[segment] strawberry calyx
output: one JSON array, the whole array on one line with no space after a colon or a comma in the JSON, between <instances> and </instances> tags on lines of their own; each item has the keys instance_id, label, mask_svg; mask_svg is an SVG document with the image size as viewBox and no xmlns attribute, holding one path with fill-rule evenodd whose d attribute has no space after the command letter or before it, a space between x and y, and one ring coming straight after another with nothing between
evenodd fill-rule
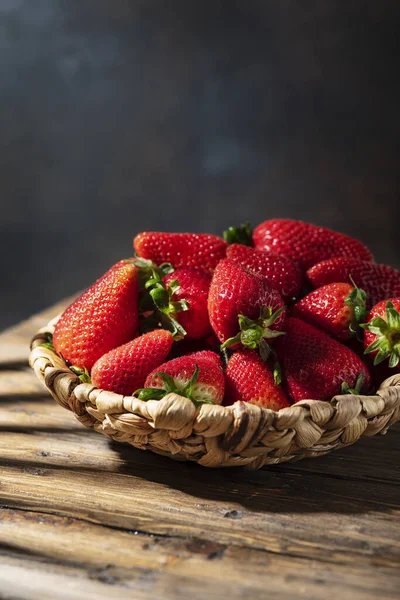
<instances>
[{"instance_id":1,"label":"strawberry calyx","mask_svg":"<svg viewBox=\"0 0 400 600\"><path fill-rule=\"evenodd\" d=\"M271 349L270 357L273 359L272 370L274 381L276 385L280 385L282 382L282 372L280 364L277 357L276 352Z\"/></svg>"},{"instance_id":2,"label":"strawberry calyx","mask_svg":"<svg viewBox=\"0 0 400 600\"><path fill-rule=\"evenodd\" d=\"M350 332L356 336L359 341L362 341L362 332L360 328L361 324L364 320L367 312L366 304L367 296L366 292L362 289L357 287L350 275L350 279L354 287L354 288L344 300L345 304L353 309L353 317L349 325Z\"/></svg>"},{"instance_id":3,"label":"strawberry calyx","mask_svg":"<svg viewBox=\"0 0 400 600\"><path fill-rule=\"evenodd\" d=\"M91 378L89 372L86 368L83 368L76 366L73 365L68 368L75 374L78 375L79 379L84 383L92 383Z\"/></svg>"},{"instance_id":4,"label":"strawberry calyx","mask_svg":"<svg viewBox=\"0 0 400 600\"><path fill-rule=\"evenodd\" d=\"M341 394L345 394L360 395L365 379L365 375L361 373L360 373L357 378L356 383L354 388L351 388L347 382L343 382L341 386Z\"/></svg>"},{"instance_id":5,"label":"strawberry calyx","mask_svg":"<svg viewBox=\"0 0 400 600\"><path fill-rule=\"evenodd\" d=\"M53 337L52 333L48 332L46 332L45 335L46 341L41 344L40 345L40 346L48 349L54 352L55 352L55 349L53 343Z\"/></svg>"},{"instance_id":6,"label":"strawberry calyx","mask_svg":"<svg viewBox=\"0 0 400 600\"><path fill-rule=\"evenodd\" d=\"M164 276L171 273L176 269L169 263L164 263L158 266L150 260L135 257L129 260L138 268L139 274L139 287L140 291L139 310L141 320L140 329L141 333L146 333L160 327L169 330L177 341L184 338L186 334L185 330L176 319L176 313L190 309L187 300L174 301L173 297L179 288L179 282L175 279L170 282L167 289L163 281Z\"/></svg>"},{"instance_id":7,"label":"strawberry calyx","mask_svg":"<svg viewBox=\"0 0 400 600\"><path fill-rule=\"evenodd\" d=\"M196 407L199 407L203 404L215 404L215 402L206 396L200 397L198 391L196 392L195 386L200 372L198 365L196 364L193 374L187 383L182 387L178 385L172 376L164 372L158 372L153 375L153 378L157 377L161 377L164 385L163 388L154 388L150 387L146 388L141 388L135 391L133 395L139 399L144 401L153 400L160 400L168 394L173 393L183 396L191 400Z\"/></svg>"},{"instance_id":8,"label":"strawberry calyx","mask_svg":"<svg viewBox=\"0 0 400 600\"><path fill-rule=\"evenodd\" d=\"M253 232L248 221L240 226L234 227L233 225L223 232L223 236L224 240L230 244L236 243L248 246L254 246L253 241L252 234Z\"/></svg>"},{"instance_id":9,"label":"strawberry calyx","mask_svg":"<svg viewBox=\"0 0 400 600\"><path fill-rule=\"evenodd\" d=\"M375 352L374 364L375 366L383 362L384 360L389 359L389 367L394 368L400 363L400 314L395 308L392 302L388 301L386 304L386 319L379 317L374 318L368 323L361 324L362 328L377 336L375 340L365 349L364 354Z\"/></svg>"},{"instance_id":10,"label":"strawberry calyx","mask_svg":"<svg viewBox=\"0 0 400 600\"><path fill-rule=\"evenodd\" d=\"M244 346L251 349L258 349L261 357L265 362L269 359L272 350L266 340L278 337L286 334L284 332L271 329L271 327L285 309L284 305L274 312L272 307L263 306L260 312L260 316L257 320L253 320L242 314L238 314L239 331L236 335L228 339L222 344L221 348L225 349L240 343Z\"/></svg>"},{"instance_id":11,"label":"strawberry calyx","mask_svg":"<svg viewBox=\"0 0 400 600\"><path fill-rule=\"evenodd\" d=\"M158 266L153 261L136 256L132 258L126 260L134 265L138 269L139 281L139 289L142 291L145 287L147 281L153 278L157 278L160 280L166 275L173 272L176 269L169 263L163 263Z\"/></svg>"}]
</instances>

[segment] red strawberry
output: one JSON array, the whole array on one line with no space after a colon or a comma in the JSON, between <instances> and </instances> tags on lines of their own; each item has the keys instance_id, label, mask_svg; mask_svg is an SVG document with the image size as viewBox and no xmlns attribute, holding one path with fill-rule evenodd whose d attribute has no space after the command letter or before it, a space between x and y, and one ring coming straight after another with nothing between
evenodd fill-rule
<instances>
[{"instance_id":1,"label":"red strawberry","mask_svg":"<svg viewBox=\"0 0 400 600\"><path fill-rule=\"evenodd\" d=\"M233 244L227 247L227 257L232 260L242 265L252 272L254 272L267 279L270 284L278 291L284 300L289 300L299 295L301 291L303 283L303 277L302 273L292 260L284 256L259 250L240 244Z\"/></svg>"},{"instance_id":2,"label":"red strawberry","mask_svg":"<svg viewBox=\"0 0 400 600\"><path fill-rule=\"evenodd\" d=\"M110 350L127 342L135 336L138 324L138 276L136 267L128 261L121 261L111 268L86 291L70 305L62 315L57 323L53 337L53 343L55 350L63 356L66 361L83 369L90 369L97 359Z\"/></svg>"},{"instance_id":3,"label":"red strawberry","mask_svg":"<svg viewBox=\"0 0 400 600\"><path fill-rule=\"evenodd\" d=\"M365 353L370 354L374 357L374 366L378 365L383 362L392 370L391 375L400 371L400 297L381 301L373 307L367 316L366 323L361 326L365 329L364 338Z\"/></svg>"},{"instance_id":4,"label":"red strawberry","mask_svg":"<svg viewBox=\"0 0 400 600\"><path fill-rule=\"evenodd\" d=\"M367 391L370 384L370 376L368 370L362 360L348 348L314 327L296 318L287 318L285 326L286 335L277 340L275 349L281 364L282 372L288 394L294 402L306 399L330 400L334 396L340 394L342 389Z\"/></svg>"},{"instance_id":5,"label":"red strawberry","mask_svg":"<svg viewBox=\"0 0 400 600\"><path fill-rule=\"evenodd\" d=\"M231 357L228 362L226 373L227 400L226 404L231 404L238 400L242 400L259 406L273 410L277 410L289 406L289 402L285 393L281 387L275 383L274 376L268 365L262 360L254 350L246 349L234 353Z\"/></svg>"},{"instance_id":6,"label":"red strawberry","mask_svg":"<svg viewBox=\"0 0 400 600\"><path fill-rule=\"evenodd\" d=\"M95 363L91 372L92 383L99 388L115 392L124 395L131 395L134 391L142 386L148 374L165 360L171 348L173 342L172 333L159 329L143 335L119 347L112 350L103 356Z\"/></svg>"},{"instance_id":7,"label":"red strawberry","mask_svg":"<svg viewBox=\"0 0 400 600\"><path fill-rule=\"evenodd\" d=\"M334 258L320 262L307 271L307 277L314 287L320 287L329 283L340 282L349 282L353 281L357 286L365 291L367 295L367 306L370 308L378 302L387 298L400 296L400 272L389 266L381 264L376 264L365 261L360 261L353 258Z\"/></svg>"},{"instance_id":8,"label":"red strawberry","mask_svg":"<svg viewBox=\"0 0 400 600\"><path fill-rule=\"evenodd\" d=\"M272 219L262 223L254 229L253 236L255 247L259 249L280 254L290 258L305 270L317 263L329 258L341 256L350 257L361 260L372 261L372 255L366 246L359 241L346 235L321 227L299 221L288 219Z\"/></svg>"},{"instance_id":9,"label":"red strawberry","mask_svg":"<svg viewBox=\"0 0 400 600\"><path fill-rule=\"evenodd\" d=\"M201 351L193 354L176 358L165 363L148 375L143 389L137 391L139 398L144 399L152 398L156 399L161 398L168 393L173 392L190 398L195 404L208 403L214 403L221 404L224 396L225 382L221 362L217 354L211 351Z\"/></svg>"},{"instance_id":10,"label":"red strawberry","mask_svg":"<svg viewBox=\"0 0 400 600\"><path fill-rule=\"evenodd\" d=\"M220 341L233 347L240 347L240 343L254 349L260 345L260 350L264 347L265 339L280 336L279 328L283 325L285 314L283 302L278 292L263 278L251 272L229 259L223 259L218 265L214 273L209 292L208 306L210 321L214 331Z\"/></svg>"},{"instance_id":11,"label":"red strawberry","mask_svg":"<svg viewBox=\"0 0 400 600\"><path fill-rule=\"evenodd\" d=\"M332 283L321 287L310 293L294 305L292 311L292 315L326 331L343 342L352 338L357 332L359 323L364 319L366 312L366 296L364 291L347 283Z\"/></svg>"},{"instance_id":12,"label":"red strawberry","mask_svg":"<svg viewBox=\"0 0 400 600\"><path fill-rule=\"evenodd\" d=\"M175 314L175 318L185 330L187 339L199 339L204 338L211 334L212 330L209 320L207 304L208 298L208 294L211 281L211 276L209 272L203 269L198 269L191 267L184 267L178 269L164 277L164 282L168 288L171 283L176 281L178 285L173 293L171 298L172 302L186 300L189 309Z\"/></svg>"},{"instance_id":13,"label":"red strawberry","mask_svg":"<svg viewBox=\"0 0 400 600\"><path fill-rule=\"evenodd\" d=\"M151 260L158 265L165 262L171 263L175 268L184 267L199 267L209 270L213 270L221 259L225 257L227 244L223 239L214 235L205 234L183 233L143 232L134 237L134 248L139 257Z\"/></svg>"}]
</instances>

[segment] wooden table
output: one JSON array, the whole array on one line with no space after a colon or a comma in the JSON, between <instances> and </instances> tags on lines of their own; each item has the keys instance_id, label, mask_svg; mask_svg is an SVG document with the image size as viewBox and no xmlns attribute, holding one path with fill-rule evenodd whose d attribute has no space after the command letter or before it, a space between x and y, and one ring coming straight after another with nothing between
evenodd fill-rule
<instances>
[{"instance_id":1,"label":"wooden table","mask_svg":"<svg viewBox=\"0 0 400 600\"><path fill-rule=\"evenodd\" d=\"M362 440L357 445L321 458L251 472L240 469L208 470L193 464L180 463L117 443L83 427L71 414L55 404L27 366L28 343L32 334L66 305L62 303L3 333L0 337L0 598L49 600L129 598L140 600L241 598L262 599L335 598L356 600L398 598L400 583L400 426L395 426L383 437Z\"/></svg>"}]
</instances>

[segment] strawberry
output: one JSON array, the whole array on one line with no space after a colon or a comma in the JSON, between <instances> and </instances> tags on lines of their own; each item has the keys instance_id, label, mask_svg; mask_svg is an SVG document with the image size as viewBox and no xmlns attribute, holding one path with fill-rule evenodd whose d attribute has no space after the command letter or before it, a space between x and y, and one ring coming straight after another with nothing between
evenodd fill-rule
<instances>
[{"instance_id":1,"label":"strawberry","mask_svg":"<svg viewBox=\"0 0 400 600\"><path fill-rule=\"evenodd\" d=\"M53 337L53 344L56 351L68 362L81 368L90 370L94 363L104 354L114 348L129 341L135 336L138 325L138 275L136 267L128 261L122 260L111 268L86 291L73 302L61 316L56 326Z\"/></svg>"},{"instance_id":2,"label":"strawberry","mask_svg":"<svg viewBox=\"0 0 400 600\"><path fill-rule=\"evenodd\" d=\"M135 390L143 385L146 378L151 371L161 365L166 358L172 346L173 338L170 332L160 329L143 335L103 355L94 365L91 372L91 380L96 387L124 395L131 395Z\"/></svg>"},{"instance_id":3,"label":"strawberry","mask_svg":"<svg viewBox=\"0 0 400 600\"><path fill-rule=\"evenodd\" d=\"M400 272L390 266L363 261L352 258L346 258L335 258L323 261L317 264L307 271L307 277L313 286L317 288L329 283L340 282L354 282L358 287L363 289L367 295L367 307L370 308L378 302L387 298L400 296Z\"/></svg>"},{"instance_id":4,"label":"strawberry","mask_svg":"<svg viewBox=\"0 0 400 600\"><path fill-rule=\"evenodd\" d=\"M255 228L253 234L254 245L258 249L283 255L291 259L305 270L317 263L329 258L341 256L350 257L361 260L372 261L372 256L368 248L361 242L344 234L339 233L326 228L290 219L272 219L262 223Z\"/></svg>"},{"instance_id":5,"label":"strawberry","mask_svg":"<svg viewBox=\"0 0 400 600\"><path fill-rule=\"evenodd\" d=\"M222 259L215 270L209 291L208 306L210 321L213 329L218 338L224 345L239 348L240 344L254 349L260 346L260 351L268 354L265 338L272 338L280 335L279 329L283 324L285 317L285 312L283 302L278 292L269 284L267 280L251 272L229 259Z\"/></svg>"},{"instance_id":6,"label":"strawberry","mask_svg":"<svg viewBox=\"0 0 400 600\"><path fill-rule=\"evenodd\" d=\"M259 406L273 410L277 410L286 407L290 404L286 395L281 386L276 384L274 378L274 374L267 365L254 350L246 349L234 353L229 359L226 371L226 387L227 391L225 404L231 404L238 400L242 400Z\"/></svg>"},{"instance_id":7,"label":"strawberry","mask_svg":"<svg viewBox=\"0 0 400 600\"><path fill-rule=\"evenodd\" d=\"M361 326L365 329L364 336L364 341L365 353L374 357L374 366L378 365L384 362L392 371L391 375L396 372L400 372L400 297L382 301L376 304L371 310L367 316L366 323Z\"/></svg>"},{"instance_id":8,"label":"strawberry","mask_svg":"<svg viewBox=\"0 0 400 600\"><path fill-rule=\"evenodd\" d=\"M307 295L293 306L292 311L292 315L322 329L342 341L347 341L353 337L357 333L359 323L364 319L366 312L366 295L364 291L347 283L331 283L316 289Z\"/></svg>"},{"instance_id":9,"label":"strawberry","mask_svg":"<svg viewBox=\"0 0 400 600\"><path fill-rule=\"evenodd\" d=\"M206 234L184 233L142 232L135 237L134 242L134 248L139 257L151 260L158 265L165 262L170 263L176 268L185 267L199 267L209 270L213 270L221 259L225 257L227 244L223 239L217 236Z\"/></svg>"},{"instance_id":10,"label":"strawberry","mask_svg":"<svg viewBox=\"0 0 400 600\"><path fill-rule=\"evenodd\" d=\"M232 260L242 265L251 271L265 277L268 281L280 294L285 301L288 301L295 297L299 297L303 284L303 276L300 270L291 259L271 252L269 253L262 251L240 244L233 244L227 247L227 257Z\"/></svg>"},{"instance_id":11,"label":"strawberry","mask_svg":"<svg viewBox=\"0 0 400 600\"><path fill-rule=\"evenodd\" d=\"M172 302L181 301L187 301L188 309L177 314L175 318L185 330L187 339L201 339L206 337L211 334L212 330L209 320L207 304L208 298L208 294L211 281L211 274L207 270L190 267L182 267L165 276L163 280L167 288L172 284L174 285L174 291L171 298Z\"/></svg>"},{"instance_id":12,"label":"strawberry","mask_svg":"<svg viewBox=\"0 0 400 600\"><path fill-rule=\"evenodd\" d=\"M275 349L281 366L286 389L291 399L295 402L305 399L329 400L334 396L340 394L342 390L342 385L346 393L354 390L367 391L370 384L370 376L367 368L361 359L348 348L314 327L296 318L287 318L285 325L286 334L276 341Z\"/></svg>"},{"instance_id":13,"label":"strawberry","mask_svg":"<svg viewBox=\"0 0 400 600\"><path fill-rule=\"evenodd\" d=\"M197 405L204 403L212 403L221 404L224 396L225 382L221 362L217 354L211 351L202 351L173 359L163 364L148 375L144 387L136 392L139 398L146 400L150 398L159 399L171 392L188 397Z\"/></svg>"}]
</instances>

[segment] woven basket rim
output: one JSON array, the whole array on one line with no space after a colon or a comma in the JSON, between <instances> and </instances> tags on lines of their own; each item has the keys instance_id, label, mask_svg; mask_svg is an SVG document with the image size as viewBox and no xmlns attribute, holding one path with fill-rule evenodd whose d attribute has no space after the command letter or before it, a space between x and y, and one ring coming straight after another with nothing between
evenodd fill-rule
<instances>
[{"instance_id":1,"label":"woven basket rim","mask_svg":"<svg viewBox=\"0 0 400 600\"><path fill-rule=\"evenodd\" d=\"M372 435L385 432L390 425L400 419L400 374L396 374L382 382L375 395L338 395L327 401L306 399L276 411L239 400L230 406L204 404L197 409L190 400L176 394L169 394L161 400L143 400L99 389L92 384L82 383L77 375L71 371L64 360L49 348L42 345L46 340L46 333L52 333L60 314L38 331L31 342L30 364L58 403L72 411L83 424L120 441L126 441L138 447L148 447L159 454L180 455L172 457L195 461L208 466L223 466L234 464L245 464L257 468L263 464L295 460L304 456L314 456L353 443L362 435ZM181 440L195 443L200 436L205 444L205 453L186 446ZM294 452L285 455L282 440L286 437L289 450ZM340 442L328 442L339 431ZM262 456L263 442L267 444L268 456ZM146 442L151 437L153 442L158 431L160 436L153 445ZM297 452L292 439L296 439L297 448L306 452ZM170 438L161 439L168 432ZM321 448L321 440L327 443Z\"/></svg>"}]
</instances>

